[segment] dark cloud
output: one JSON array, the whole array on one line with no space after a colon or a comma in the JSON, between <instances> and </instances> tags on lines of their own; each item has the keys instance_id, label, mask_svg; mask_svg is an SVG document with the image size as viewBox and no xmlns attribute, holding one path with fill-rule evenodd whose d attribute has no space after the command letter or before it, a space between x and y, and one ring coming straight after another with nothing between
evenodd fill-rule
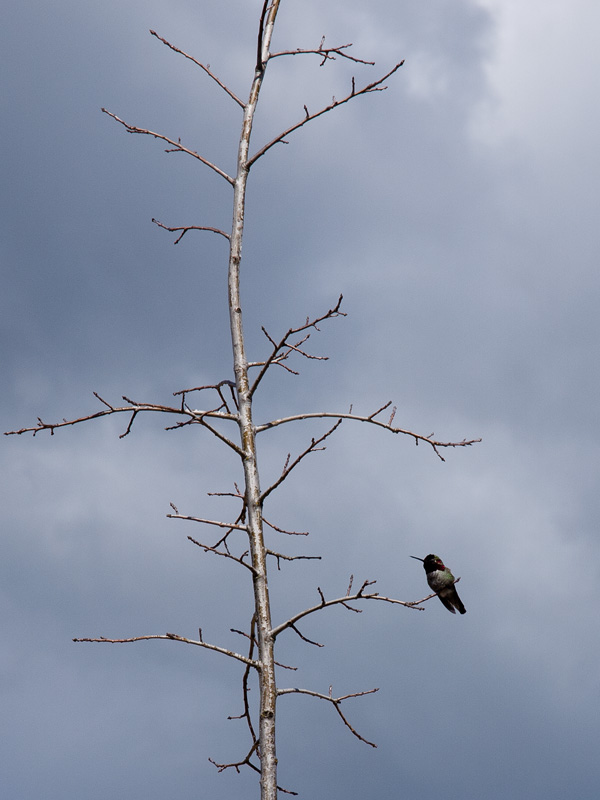
<instances>
[{"instance_id":1,"label":"dark cloud","mask_svg":"<svg viewBox=\"0 0 600 800\"><path fill-rule=\"evenodd\" d=\"M553 6L548 42L530 12L513 4L438 1L430 5L285 2L273 48L352 42L357 56L377 59L376 68L287 58L271 62L255 131L255 147L304 114L347 92L354 74L359 85L406 59L386 89L327 115L271 151L252 168L243 267L248 350L258 359L268 350L261 324L274 336L333 305L342 291L348 317L327 322L310 337L310 350L331 360L301 364L301 376L273 372L255 406L259 421L302 410L373 410L392 398L398 425L449 440L483 436L476 448L444 452L445 464L423 445L346 423L265 505L267 519L312 536L285 543L290 552L324 556L273 571L271 590L276 622L317 600L317 585L329 596L344 594L349 580L377 579L380 593L412 600L427 591L422 568L408 556L439 552L459 576L467 615L456 620L434 599L423 613L371 603L358 616L338 607L306 621L302 632L328 646L314 649L290 633L279 640L281 660L300 669L281 673L281 684L344 693L379 686L379 694L354 700L346 710L359 731L380 746L375 751L356 740L331 710L310 697L283 696L279 710L280 782L306 796L507 797L592 797L599 778L592 747L597 738L597 601L587 573L597 554L598 283L594 210L598 165L594 138L596 50L587 46L586 2ZM148 34L150 28L209 64L244 99L251 78L259 3L119 3L27 3L10 16L2 33L5 70L2 214L2 429L86 413L99 407L92 390L117 403L122 395L167 404L176 390L230 377L224 239L191 231L179 244L151 223L229 225L231 188L209 171L149 138L130 135L99 111L102 105L129 122L166 133L232 171L241 110L197 69ZM250 591L228 563L189 544L187 534L210 538L210 532L165 517L173 501L183 513L226 518L235 504L205 493L230 490L240 468L214 441L191 430L164 432L161 421L147 416L122 440L127 420L113 419L47 436L3 438L2 648L3 782L7 796L72 798L252 795L259 790L254 775L217 774L207 757L223 762L245 754L244 724L225 717L241 713L240 668L217 656L164 641L115 646L73 644L73 636L124 636L172 631L242 648L234 629L247 627ZM297 453L327 427L305 423L264 433L259 442L263 486L278 477L288 452ZM561 39L561 67L547 76L549 48Z\"/></svg>"}]
</instances>

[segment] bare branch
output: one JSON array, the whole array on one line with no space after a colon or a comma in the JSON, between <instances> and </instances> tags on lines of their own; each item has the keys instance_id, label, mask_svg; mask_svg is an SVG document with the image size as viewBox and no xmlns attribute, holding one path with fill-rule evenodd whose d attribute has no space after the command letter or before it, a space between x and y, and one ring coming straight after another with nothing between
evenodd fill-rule
<instances>
[{"instance_id":1,"label":"bare branch","mask_svg":"<svg viewBox=\"0 0 600 800\"><path fill-rule=\"evenodd\" d=\"M118 438L123 438L129 434L136 416L141 412L156 412L188 417L185 422L180 422L173 426L167 426L164 430L171 430L189 424L201 424L239 454L243 453L237 445L207 423L204 417L232 420L236 420L238 416L216 409L205 411L193 411L182 404L182 407L174 407L150 403L139 403L123 396L123 400L130 405L117 407L113 406L101 397L97 392L93 392L94 396L108 409L69 420L64 419L60 422L46 423L38 416L38 425L8 432L4 435L19 435L30 432L34 436L40 431L48 429L53 436L55 429L74 425L114 414L127 413L131 414L126 430Z\"/></svg>"},{"instance_id":2,"label":"bare branch","mask_svg":"<svg viewBox=\"0 0 600 800\"><path fill-rule=\"evenodd\" d=\"M260 663L257 661L225 648L207 643L201 640L193 640L171 633L167 633L163 635L150 635L119 639L110 639L105 637L93 638L74 638L73 641L78 643L82 642L101 643L128 643L149 640L170 640L177 641L205 648L222 654L242 662L256 669L260 669Z\"/></svg>"},{"instance_id":3,"label":"bare branch","mask_svg":"<svg viewBox=\"0 0 600 800\"><path fill-rule=\"evenodd\" d=\"M300 48L270 54L270 59L282 56L291 56L307 54L315 54L322 58L320 66L322 66L329 60L335 61L337 56L364 65L374 66L375 62L364 60L353 56L344 51L353 46L351 42L340 46L324 48L325 36L323 36L318 49L304 49Z\"/></svg>"},{"instance_id":4,"label":"bare branch","mask_svg":"<svg viewBox=\"0 0 600 800\"><path fill-rule=\"evenodd\" d=\"M229 240L230 238L229 234L222 230L214 227L206 226L197 226L193 225L185 226L170 227L162 223L153 217L152 222L158 226L170 232L174 232L181 231L180 235L175 239L174 244L178 244L186 233L191 230L196 230L213 232L222 236Z\"/></svg>"},{"instance_id":5,"label":"bare branch","mask_svg":"<svg viewBox=\"0 0 600 800\"><path fill-rule=\"evenodd\" d=\"M224 497L222 496L231 497L235 497L243 501L245 500L244 496L241 492L236 482L234 484L235 492L208 492L207 495L210 496L215 496Z\"/></svg>"},{"instance_id":6,"label":"bare branch","mask_svg":"<svg viewBox=\"0 0 600 800\"><path fill-rule=\"evenodd\" d=\"M258 741L257 741L244 759L238 762L218 764L214 759L210 758L208 759L217 769L219 773L231 768L235 769L238 774L240 773L240 768L244 766L248 766L254 771L260 774L261 770L249 760L258 746ZM297 796L298 793L284 788L278 785L277 786L277 790L283 793Z\"/></svg>"},{"instance_id":7,"label":"bare branch","mask_svg":"<svg viewBox=\"0 0 600 800\"><path fill-rule=\"evenodd\" d=\"M347 96L340 100L333 99L329 105L312 114L307 113L305 117L299 122L289 127L276 137L266 144L249 159L246 166L249 168L272 147L276 144L283 142L289 134L303 126L308 122L338 107L359 96L376 91L382 91L388 88L380 85L386 80L394 74L403 64L404 60L397 64L387 73L379 79L367 85L361 89L356 90L354 78L352 80L352 88L350 92Z\"/></svg>"},{"instance_id":8,"label":"bare branch","mask_svg":"<svg viewBox=\"0 0 600 800\"><path fill-rule=\"evenodd\" d=\"M428 595L420 600L408 603L406 604L416 608L422 604L426 602L435 597L438 597L438 593L435 592ZM456 585L461 579L460 577L456 577L454 581ZM419 608L418 610L424 610Z\"/></svg>"},{"instance_id":9,"label":"bare branch","mask_svg":"<svg viewBox=\"0 0 600 800\"><path fill-rule=\"evenodd\" d=\"M277 342L271 337L263 326L262 331L273 346L271 354L266 361L247 365L250 366L262 366L250 389L250 395L254 394L260 382L271 365L276 362L278 357L280 361L288 357L289 353L278 356L281 350L286 347L292 350L296 349L299 345L306 341L307 337L293 347L288 342L289 337L313 327L317 332L319 322L336 317L345 317L346 313L340 310L344 296L340 295L336 304L322 315L311 320L307 317L305 323L297 328L290 328L284 336ZM289 367L285 367L289 372L293 372ZM308 358L309 356L305 353L301 353ZM319 358L314 355L313 358Z\"/></svg>"},{"instance_id":10,"label":"bare branch","mask_svg":"<svg viewBox=\"0 0 600 800\"><path fill-rule=\"evenodd\" d=\"M309 536L309 531L304 532L290 531L278 527L272 523L267 520L263 516L263 522L268 526L277 532L282 533L287 535L300 536Z\"/></svg>"},{"instance_id":11,"label":"bare branch","mask_svg":"<svg viewBox=\"0 0 600 800\"><path fill-rule=\"evenodd\" d=\"M366 600L377 600L391 604L401 605L408 608L412 608L418 610L425 610L418 606L423 601L404 601L393 598L386 597L374 592L366 593L363 590L370 585L374 585L375 581L365 581L358 592L351 595L347 593L345 596L330 600L326 600L320 588L317 588L321 599L319 604L297 613L286 621L271 629L271 635L275 638L281 633L288 628L294 628L296 622L309 615L325 608L340 604L353 611L357 611L346 604L351 601Z\"/></svg>"},{"instance_id":12,"label":"bare branch","mask_svg":"<svg viewBox=\"0 0 600 800\"><path fill-rule=\"evenodd\" d=\"M227 386L230 391L232 401L237 410L238 406L235 390L235 382L225 379L216 384L201 386L174 392L173 395L182 397L182 411L185 407L186 394L193 392L208 390L212 389L217 392L222 402L222 406L227 410L228 418L238 422L239 418L238 413L231 413L228 402L224 396L222 390L222 386Z\"/></svg>"},{"instance_id":13,"label":"bare branch","mask_svg":"<svg viewBox=\"0 0 600 800\"><path fill-rule=\"evenodd\" d=\"M302 640L310 644L320 648L325 646L324 645L315 641L311 640L303 635L293 623L290 627Z\"/></svg>"},{"instance_id":14,"label":"bare branch","mask_svg":"<svg viewBox=\"0 0 600 800\"><path fill-rule=\"evenodd\" d=\"M103 107L101 110L116 121L125 127L128 133L148 135L154 138L164 141L173 146L173 149L168 149L164 152L182 152L192 156L214 171L232 185L234 185L234 179L214 164L196 152L182 145L180 140L176 141L162 134L150 130L137 127L129 124L114 114Z\"/></svg>"},{"instance_id":15,"label":"bare branch","mask_svg":"<svg viewBox=\"0 0 600 800\"><path fill-rule=\"evenodd\" d=\"M339 420L347 419L362 422L370 423L396 434L402 434L413 438L417 446L420 441L430 445L440 460L445 461L438 448L446 448L467 447L482 442L481 438L468 440L464 439L458 442L444 442L434 439L432 434L427 437L409 430L391 426L391 422L395 414L395 408L390 419L387 423L378 420L374 417L391 404L387 403L371 415L359 415L351 413L351 409L348 413L328 412L311 412L282 418L256 426L256 434L271 429L279 425L302 420L312 419L335 418Z\"/></svg>"},{"instance_id":16,"label":"bare branch","mask_svg":"<svg viewBox=\"0 0 600 800\"><path fill-rule=\"evenodd\" d=\"M327 432L317 439L311 439L310 445L301 453L297 457L292 463L289 463L289 455L283 470L279 478L266 490L261 495L261 503L264 502L265 498L283 482L294 468L298 465L305 456L318 450L324 450L324 447L318 447L322 442L335 432L341 423L342 419L339 419L332 428L330 428Z\"/></svg>"},{"instance_id":17,"label":"bare branch","mask_svg":"<svg viewBox=\"0 0 600 800\"><path fill-rule=\"evenodd\" d=\"M247 757L248 760L252 753L259 743L252 722L248 697L249 689L248 682L250 671L249 664L245 669L242 681L244 710L242 714L237 717L246 719L250 734L252 743L252 748ZM256 616L253 614L250 629L250 635L234 629L230 629L234 632L244 636L249 639L249 647L248 658L253 660L254 649L256 645Z\"/></svg>"},{"instance_id":18,"label":"bare branch","mask_svg":"<svg viewBox=\"0 0 600 800\"><path fill-rule=\"evenodd\" d=\"M248 551L245 551L240 557L236 557L228 551L221 551L216 548L200 542L188 535L187 538L188 540L202 549L206 552L210 552L214 554L234 561L242 565L255 575L257 571L248 563L244 561L244 557L248 555Z\"/></svg>"},{"instance_id":19,"label":"bare branch","mask_svg":"<svg viewBox=\"0 0 600 800\"><path fill-rule=\"evenodd\" d=\"M259 742L256 740L245 758L241 761L229 763L219 763L209 757L209 762L213 764L217 769L219 773L231 768L235 769L238 774L240 773L240 767L245 766L249 767L258 773L260 773L260 769L250 761L250 759L258 747Z\"/></svg>"},{"instance_id":20,"label":"bare branch","mask_svg":"<svg viewBox=\"0 0 600 800\"><path fill-rule=\"evenodd\" d=\"M291 688L278 690L278 696L289 694L304 694L324 700L331 703L334 707L344 723L356 738L374 748L377 748L376 744L368 740L359 734L349 722L342 712L340 706L343 701L350 698L360 697L378 692L379 688L349 694L335 698L332 696L332 687L330 687L328 695L305 689Z\"/></svg>"},{"instance_id":21,"label":"bare branch","mask_svg":"<svg viewBox=\"0 0 600 800\"><path fill-rule=\"evenodd\" d=\"M211 411L196 411L183 404L184 412L189 414L192 419L189 420L185 423L179 423L172 428L178 428L185 424L190 424L193 422L200 424L208 430L217 438L234 450L240 457L243 457L243 450L236 444L206 421L205 417L214 417L224 419L235 419L236 417L230 414L224 414L217 410Z\"/></svg>"},{"instance_id":22,"label":"bare branch","mask_svg":"<svg viewBox=\"0 0 600 800\"><path fill-rule=\"evenodd\" d=\"M193 57L176 47L160 36L153 30L149 30L150 34L158 39L171 49L188 59L198 66L224 90L240 107L244 108L244 103L222 82L213 74L209 68L209 65L204 65Z\"/></svg>"},{"instance_id":23,"label":"bare branch","mask_svg":"<svg viewBox=\"0 0 600 800\"><path fill-rule=\"evenodd\" d=\"M248 531L247 526L243 525L201 518L176 513L174 514L166 514L167 518L174 519L179 519L198 522L223 528L241 530L247 533Z\"/></svg>"},{"instance_id":24,"label":"bare branch","mask_svg":"<svg viewBox=\"0 0 600 800\"><path fill-rule=\"evenodd\" d=\"M283 554L267 549L266 554L274 557L277 561L277 567L280 571L280 558L287 561L304 560L321 560L321 556L307 556L305 555L291 556Z\"/></svg>"}]
</instances>

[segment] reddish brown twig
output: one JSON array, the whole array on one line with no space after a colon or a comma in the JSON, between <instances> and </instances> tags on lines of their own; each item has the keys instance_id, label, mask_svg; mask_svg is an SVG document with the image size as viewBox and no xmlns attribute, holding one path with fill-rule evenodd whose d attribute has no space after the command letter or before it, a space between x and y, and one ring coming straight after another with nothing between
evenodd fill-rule
<instances>
[{"instance_id":1,"label":"reddish brown twig","mask_svg":"<svg viewBox=\"0 0 600 800\"><path fill-rule=\"evenodd\" d=\"M278 696L289 694L303 694L321 699L331 703L334 707L345 725L357 739L376 749L377 745L359 734L356 730L350 723L341 710L340 706L343 701L351 698L360 697L378 692L378 688L349 694L334 698L332 692L332 686L330 686L328 695L305 689L293 688L278 690Z\"/></svg>"},{"instance_id":2,"label":"reddish brown twig","mask_svg":"<svg viewBox=\"0 0 600 800\"><path fill-rule=\"evenodd\" d=\"M212 232L222 236L228 240L230 239L230 235L221 229L209 226L197 226L195 225L171 227L166 225L154 218L152 218L152 222L158 226L170 232L176 232L181 231L180 235L175 239L174 244L178 244L186 233L191 230L196 230Z\"/></svg>"},{"instance_id":3,"label":"reddish brown twig","mask_svg":"<svg viewBox=\"0 0 600 800\"><path fill-rule=\"evenodd\" d=\"M388 88L380 85L390 77L404 64L404 59L397 64L387 73L379 79L369 84L358 90L356 89L354 77L352 80L352 88L349 94L340 100L333 99L331 103L317 112L310 114L305 105L305 117L300 121L292 125L262 147L249 159L246 165L249 168L270 149L275 145L283 142L288 135L311 121L359 96L373 92L386 90L384 89Z\"/></svg>"},{"instance_id":4,"label":"reddish brown twig","mask_svg":"<svg viewBox=\"0 0 600 800\"><path fill-rule=\"evenodd\" d=\"M172 149L165 150L165 152L181 152L192 156L214 171L232 185L235 183L234 179L209 160L181 144L180 140L176 141L162 134L146 129L131 125L103 107L101 110L120 124L124 126L128 133L135 134L146 135L166 142L172 146Z\"/></svg>"},{"instance_id":5,"label":"reddish brown twig","mask_svg":"<svg viewBox=\"0 0 600 800\"><path fill-rule=\"evenodd\" d=\"M192 56L168 42L167 40L157 34L154 30L150 30L149 33L163 43L172 50L180 54L191 61L199 67L213 80L239 105L244 109L244 103L221 81L212 73L208 65L204 65Z\"/></svg>"},{"instance_id":6,"label":"reddish brown twig","mask_svg":"<svg viewBox=\"0 0 600 800\"><path fill-rule=\"evenodd\" d=\"M318 604L303 610L297 613L284 622L272 628L271 635L275 638L286 629L293 628L298 621L309 615L317 612L323 609L336 605L342 605L348 609L356 612L361 610L350 607L348 603L352 601L367 600L376 600L419 610L424 610L418 606L424 601L404 601L394 598L383 596L376 592L371 592L365 593L365 589L369 586L374 584L376 581L364 581L360 589L353 594L346 593L343 597L339 597L331 600L326 600L322 590L318 588L320 599Z\"/></svg>"},{"instance_id":7,"label":"reddish brown twig","mask_svg":"<svg viewBox=\"0 0 600 800\"><path fill-rule=\"evenodd\" d=\"M353 46L351 43L333 47L324 47L325 39L323 35L319 47L315 49L308 49L298 48L294 50L286 50L270 54L270 59L282 56L291 56L309 54L315 54L322 58L320 66L322 66L329 60L336 60L336 56L352 61L352 62L370 66L374 66L375 62L371 61L367 61L351 55L344 51Z\"/></svg>"},{"instance_id":8,"label":"reddish brown twig","mask_svg":"<svg viewBox=\"0 0 600 800\"><path fill-rule=\"evenodd\" d=\"M305 352L298 350L299 345L306 341L307 336L299 343L295 345L290 345L288 341L290 337L294 336L311 328L319 331L318 324L326 320L340 316L346 316L346 313L341 311L341 304L344 296L340 294L338 299L336 305L320 316L313 319L307 318L304 324L294 328L290 328L282 338L277 342L268 334L264 327L262 329L265 334L273 346L272 352L264 362L253 362L248 365L250 367L260 366L262 367L258 375L255 379L250 389L250 393L254 394L258 386L272 363L284 360L288 356L291 351L295 350L308 358L311 358ZM311 357L318 360L326 360L324 357ZM281 351L288 347L288 352L282 355Z\"/></svg>"},{"instance_id":9,"label":"reddish brown twig","mask_svg":"<svg viewBox=\"0 0 600 800\"><path fill-rule=\"evenodd\" d=\"M260 667L259 662L255 660L242 655L226 648L204 642L202 639L197 640L193 640L171 633L167 633L163 635L149 635L126 638L112 639L104 637L92 638L73 638L73 642L81 643L85 642L92 643L130 643L148 640L171 640L201 647L225 655L257 669Z\"/></svg>"},{"instance_id":10,"label":"reddish brown twig","mask_svg":"<svg viewBox=\"0 0 600 800\"><path fill-rule=\"evenodd\" d=\"M261 495L261 502L263 502L269 494L277 488L288 476L293 469L309 454L318 451L324 450L326 448L317 446L320 444L337 430L342 421L340 418L327 432L317 439L312 438L310 444L303 452L298 455L294 461L290 463L290 454L288 456L280 477L267 489Z\"/></svg>"}]
</instances>

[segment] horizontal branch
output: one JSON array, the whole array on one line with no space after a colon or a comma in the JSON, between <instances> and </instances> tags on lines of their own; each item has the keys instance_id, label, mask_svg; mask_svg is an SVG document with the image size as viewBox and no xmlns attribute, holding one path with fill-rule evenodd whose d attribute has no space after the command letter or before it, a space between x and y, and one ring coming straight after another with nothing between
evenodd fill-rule
<instances>
[{"instance_id":1,"label":"horizontal branch","mask_svg":"<svg viewBox=\"0 0 600 800\"><path fill-rule=\"evenodd\" d=\"M305 689L291 688L278 690L278 696L289 694L303 694L321 699L331 703L334 707L344 723L357 739L376 749L376 744L368 740L359 734L349 722L342 712L340 706L343 701L351 698L360 697L378 692L379 688L349 694L335 698L332 696L332 687L330 686L328 695Z\"/></svg>"},{"instance_id":2,"label":"horizontal branch","mask_svg":"<svg viewBox=\"0 0 600 800\"><path fill-rule=\"evenodd\" d=\"M198 226L194 225L184 226L179 226L171 227L166 225L154 218L152 218L152 222L158 226L170 232L176 232L181 231L180 235L175 239L174 244L178 244L186 233L191 230L196 230L212 232L222 236L228 240L230 239L230 235L221 229L209 226Z\"/></svg>"},{"instance_id":3,"label":"horizontal branch","mask_svg":"<svg viewBox=\"0 0 600 800\"><path fill-rule=\"evenodd\" d=\"M388 422L377 420L376 416L391 405L391 400L377 411L369 415L359 415L352 413L351 409L348 413L340 412L311 412L285 417L256 426L256 434L287 423L311 419L324 419L328 418L345 419L373 424L395 434L402 434L413 438L417 446L421 441L431 446L435 453L441 460L446 461L437 448L446 448L467 447L482 442L481 438L469 440L464 439L458 442L444 442L433 438L434 434L427 436L422 435L406 429L392 426L392 422L396 409L394 408Z\"/></svg>"},{"instance_id":4,"label":"horizontal branch","mask_svg":"<svg viewBox=\"0 0 600 800\"><path fill-rule=\"evenodd\" d=\"M258 747L259 744L258 739L252 746L246 757L244 759L237 762L225 763L219 763L209 757L209 762L214 765L219 773L223 772L228 769L234 769L239 775L241 766L247 766L260 775L262 770L250 760L253 754ZM296 796L299 794L295 791L289 790L277 785L278 792Z\"/></svg>"},{"instance_id":5,"label":"horizontal branch","mask_svg":"<svg viewBox=\"0 0 600 800\"><path fill-rule=\"evenodd\" d=\"M398 599L382 596L378 593L371 592L365 593L365 589L369 586L374 584L376 581L365 581L359 590L353 594L349 594L352 583L351 579L349 590L345 596L336 598L331 600L326 600L321 590L318 589L321 599L319 604L299 612L271 630L271 635L275 638L286 629L291 628L301 619L320 610L336 605L343 605L350 610L360 612L360 609L355 609L347 605L350 602L362 600L376 600L392 604L400 605L417 610L424 610L418 606L420 602L403 601Z\"/></svg>"},{"instance_id":6,"label":"horizontal branch","mask_svg":"<svg viewBox=\"0 0 600 800\"><path fill-rule=\"evenodd\" d=\"M181 144L180 140L176 141L162 134L153 131L128 124L117 116L103 107L101 110L116 121L125 127L128 133L146 135L164 141L173 146L173 150L167 150L164 152L182 152L192 156L214 171L232 185L235 183L234 179L209 160L200 155L195 151L185 147Z\"/></svg>"},{"instance_id":7,"label":"horizontal branch","mask_svg":"<svg viewBox=\"0 0 600 800\"><path fill-rule=\"evenodd\" d=\"M91 638L74 638L72 642L111 643L129 643L148 640L171 640L201 647L213 651L218 652L229 657L242 662L257 669L260 669L260 662L225 648L207 643L201 640L192 640L175 634L167 633L163 635L150 635L119 639L110 639L105 637Z\"/></svg>"},{"instance_id":8,"label":"horizontal branch","mask_svg":"<svg viewBox=\"0 0 600 800\"><path fill-rule=\"evenodd\" d=\"M293 536L308 536L310 532L306 531L298 532L300 531L290 531L277 526L270 522L263 516L263 522L268 526L274 530L280 533Z\"/></svg>"},{"instance_id":9,"label":"horizontal branch","mask_svg":"<svg viewBox=\"0 0 600 800\"><path fill-rule=\"evenodd\" d=\"M171 519L179 519L197 522L229 529L234 529L241 530L245 532L249 532L247 526L238 524L230 523L185 515L177 513L173 514L168 513L166 516Z\"/></svg>"},{"instance_id":10,"label":"horizontal branch","mask_svg":"<svg viewBox=\"0 0 600 800\"><path fill-rule=\"evenodd\" d=\"M386 88L380 85L395 73L403 64L404 60L397 64L387 73L379 79L365 86L361 89L357 90L355 86L355 81L352 77L352 88L350 92L347 96L340 100L333 99L331 103L317 112L310 114L305 105L305 118L289 127L265 145L252 156L248 161L246 165L248 168L276 144L284 142L285 138L291 133L300 128L309 122L359 96L376 91L382 91Z\"/></svg>"},{"instance_id":11,"label":"horizontal branch","mask_svg":"<svg viewBox=\"0 0 600 800\"><path fill-rule=\"evenodd\" d=\"M266 554L274 557L277 562L277 567L280 571L280 560L282 559L287 561L306 560L321 560L321 556L315 556L301 555L291 556L267 549Z\"/></svg>"},{"instance_id":12,"label":"horizontal branch","mask_svg":"<svg viewBox=\"0 0 600 800\"><path fill-rule=\"evenodd\" d=\"M271 53L269 57L271 59L283 56L291 56L311 54L317 55L322 59L320 66L322 66L329 60L336 60L337 56L363 65L374 66L375 62L364 60L351 55L345 51L354 45L350 43L333 47L324 47L325 39L323 35L319 47L315 49L308 49L298 48L294 50L289 50Z\"/></svg>"},{"instance_id":13,"label":"horizontal branch","mask_svg":"<svg viewBox=\"0 0 600 800\"><path fill-rule=\"evenodd\" d=\"M186 422L180 422L172 426L167 426L164 430L172 430L190 424L200 424L207 428L214 435L229 446L239 455L243 455L241 448L206 422L205 417L227 420L237 420L237 415L221 411L220 408L203 411L190 409L182 402L181 407L174 407L150 403L138 403L125 396L121 398L130 405L116 407L104 400L96 391L92 393L107 409L69 420L64 419L60 422L45 423L39 416L37 425L12 431L5 432L5 435L19 435L30 432L34 437L39 431L48 430L52 436L55 429L66 427L116 414L128 413L131 415L125 431L118 438L123 438L131 432L133 423L140 412L157 412L187 417Z\"/></svg>"},{"instance_id":14,"label":"horizontal branch","mask_svg":"<svg viewBox=\"0 0 600 800\"><path fill-rule=\"evenodd\" d=\"M221 81L211 72L208 65L203 64L193 57L170 43L165 39L157 34L154 30L149 30L150 34L165 44L166 46L190 60L199 67L213 80L239 105L243 108L245 107L244 103Z\"/></svg>"}]
</instances>

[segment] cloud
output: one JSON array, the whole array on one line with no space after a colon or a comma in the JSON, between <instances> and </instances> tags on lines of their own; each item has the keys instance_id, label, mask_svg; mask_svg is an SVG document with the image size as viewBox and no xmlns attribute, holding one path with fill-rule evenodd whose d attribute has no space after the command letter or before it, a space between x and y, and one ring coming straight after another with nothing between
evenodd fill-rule
<instances>
[{"instance_id":1,"label":"cloud","mask_svg":"<svg viewBox=\"0 0 600 800\"><path fill-rule=\"evenodd\" d=\"M252 147L321 105L406 58L385 91L365 97L295 133L252 167L242 266L244 317L249 356L259 361L270 348L260 326L276 337L343 298L348 316L322 324L306 346L329 361L294 362L301 375L274 371L255 400L257 422L292 412L354 408L367 414L392 399L398 425L443 439L484 438L479 446L444 451L445 463L412 439L345 423L264 505L268 520L311 536L268 535L285 552L323 557L272 568L271 596L277 621L316 601L319 587L330 597L345 592L349 580L375 579L381 593L415 600L427 591L422 568L408 556L439 552L461 578L460 591L469 613L455 620L434 597L421 612L371 603L359 615L338 608L305 621L301 632L327 645L313 648L290 631L278 641L280 659L300 669L281 672L281 684L344 692L380 686L379 694L352 702L348 718L378 749L361 746L330 709L307 697L284 697L278 713L281 782L305 795L344 797L360 792L453 797L525 795L533 799L591 796L599 779L590 746L596 739L597 604L590 570L597 557L597 230L593 212L597 185L594 24L598 12L591 3L436 2L430 5L286 2L273 46L287 48L353 42L355 55L378 61L374 68L291 57L271 62ZM251 78L259 4L113 3L87 7L64 0L49 12L35 3L7 23L3 210L2 381L4 430L93 412L98 406L93 390L115 404L124 395L172 404L174 391L231 377L225 269L226 241L191 231L179 244L151 223L229 225L231 188L211 172L149 137L131 136L99 111L102 105L134 124L165 130L232 171L240 111L199 69L148 34L150 28L213 67L243 99ZM254 775L218 774L207 760L243 757L247 741L241 721L240 669L217 656L163 641L119 646L73 645L72 636L178 632L242 649L251 595L235 566L189 543L187 534L210 540L211 530L165 518L173 501L182 512L216 519L237 513L237 502L205 494L231 491L240 468L209 435L193 429L165 432L166 419L145 415L124 440L125 417L3 443L3 712L11 733L4 745L9 795L28 797L156 797L199 790L211 798L258 791ZM275 481L286 461L324 431L307 423L262 433L258 442L262 485Z\"/></svg>"}]
</instances>

